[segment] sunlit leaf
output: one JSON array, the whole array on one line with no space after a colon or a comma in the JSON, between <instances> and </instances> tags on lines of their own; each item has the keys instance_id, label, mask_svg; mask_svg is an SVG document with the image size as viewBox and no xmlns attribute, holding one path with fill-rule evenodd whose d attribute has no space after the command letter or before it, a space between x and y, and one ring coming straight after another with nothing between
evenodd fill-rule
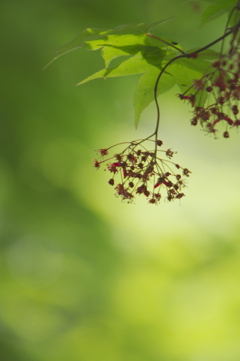
<instances>
[{"instance_id":1,"label":"sunlit leaf","mask_svg":"<svg viewBox=\"0 0 240 361\"><path fill-rule=\"evenodd\" d=\"M106 45L110 46L121 47L133 46L144 45L145 43L146 35L144 34L125 34L119 35L121 34L108 34L108 35L101 37L100 36L96 39L90 39L85 41L84 47L91 50L95 50L101 48Z\"/></svg>"},{"instance_id":2,"label":"sunlit leaf","mask_svg":"<svg viewBox=\"0 0 240 361\"><path fill-rule=\"evenodd\" d=\"M119 48L119 51L115 50L111 51L108 49L102 53L107 67L111 60L118 56L125 55L122 53L135 54L140 50L139 45L151 46L152 45L147 35L147 32L154 27L170 19L160 21L147 25L142 23L138 24L130 24L122 25L113 29L105 30L107 29L89 28L84 30L74 39L61 47L55 52L53 60L48 64L47 64L45 68L50 64L61 56L75 49L83 47L92 50L96 50L105 46ZM157 43L157 47L164 48L164 47Z\"/></svg>"},{"instance_id":3,"label":"sunlit leaf","mask_svg":"<svg viewBox=\"0 0 240 361\"><path fill-rule=\"evenodd\" d=\"M143 58L141 53L139 53L134 56L124 61L119 65L115 67L110 67L106 69L102 69L102 70L90 76L84 80L77 84L78 85L79 85L83 84L91 80L103 77L104 78L111 77L115 77L131 75L143 73L149 70L150 64Z\"/></svg>"},{"instance_id":4,"label":"sunlit leaf","mask_svg":"<svg viewBox=\"0 0 240 361\"><path fill-rule=\"evenodd\" d=\"M118 48L115 48L110 46L106 46L102 48L101 53L101 54L103 58L105 63L105 67L107 68L112 60L122 56L127 56L130 54L125 51Z\"/></svg>"},{"instance_id":5,"label":"sunlit leaf","mask_svg":"<svg viewBox=\"0 0 240 361\"><path fill-rule=\"evenodd\" d=\"M109 45L103 47L102 50L102 55L104 59L106 66L107 67L112 60L118 57L126 55L134 55L140 52L141 52L142 57L150 64L159 67L166 54L167 53L163 50L157 47L141 45L142 44L139 44L135 45L119 46L117 47Z\"/></svg>"}]
</instances>

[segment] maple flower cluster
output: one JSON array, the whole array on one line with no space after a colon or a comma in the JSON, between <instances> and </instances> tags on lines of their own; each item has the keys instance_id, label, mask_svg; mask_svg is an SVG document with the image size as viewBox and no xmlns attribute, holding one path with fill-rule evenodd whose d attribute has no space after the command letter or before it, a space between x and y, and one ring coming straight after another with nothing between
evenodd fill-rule
<instances>
[{"instance_id":1,"label":"maple flower cluster","mask_svg":"<svg viewBox=\"0 0 240 361\"><path fill-rule=\"evenodd\" d=\"M219 123L223 123L223 137L228 138L229 136L229 128L238 127L240 122L238 102L240 98L240 39L237 28L235 32L233 32L230 44L230 48L226 54L221 54L218 60L212 63L210 67L210 71L199 80L195 80L193 85L184 93L179 95L180 99L186 99L194 109L191 124L195 126L199 123L207 133L212 133L215 135L217 130L216 127Z\"/></svg>"},{"instance_id":2,"label":"maple flower cluster","mask_svg":"<svg viewBox=\"0 0 240 361\"><path fill-rule=\"evenodd\" d=\"M105 149L101 149L98 151L100 155L100 159L94 161L94 166L98 169L102 164L106 164L106 171L112 173L108 183L115 188L116 196L129 203L133 202L136 195L144 195L150 204L158 204L165 193L165 198L169 201L176 199L181 199L185 194L181 191L186 185L185 179L191 173L187 168L183 168L179 165L171 161L174 153L171 149L163 150L158 149L162 144L162 140L152 141L155 145L155 150L151 151L147 150L143 144L145 140L139 140L128 143L125 149L111 157L106 159L104 158L109 154L109 150L115 146ZM165 155L165 160L159 157L160 152Z\"/></svg>"}]
</instances>

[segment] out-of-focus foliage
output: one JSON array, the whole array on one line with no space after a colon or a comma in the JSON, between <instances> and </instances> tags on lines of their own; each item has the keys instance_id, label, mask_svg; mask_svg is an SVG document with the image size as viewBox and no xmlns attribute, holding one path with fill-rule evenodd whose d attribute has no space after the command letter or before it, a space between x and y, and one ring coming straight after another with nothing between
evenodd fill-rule
<instances>
[{"instance_id":1,"label":"out-of-focus foliage","mask_svg":"<svg viewBox=\"0 0 240 361\"><path fill-rule=\"evenodd\" d=\"M210 3L203 13L201 19L201 25L204 25L209 22L215 19L216 19L227 12L231 11L232 7L236 4L237 1L235 0L218 0Z\"/></svg>"},{"instance_id":2,"label":"out-of-focus foliage","mask_svg":"<svg viewBox=\"0 0 240 361\"><path fill-rule=\"evenodd\" d=\"M213 26L208 25L193 33L204 9L202 2L165 1L105 1L87 0L19 1L10 0L1 2L1 53L0 212L0 354L3 361L103 361L160 361L234 361L240 358L239 336L240 328L239 312L240 308L239 279L240 275L239 216L239 168L239 133L231 138L231 143L221 139L214 141L191 129L187 120L190 114L174 97L176 89L162 101L162 112L166 119L162 132L179 151L179 158L186 160L193 172L191 188L181 205L164 204L155 209L141 204L125 205L114 199L109 189L92 167L93 150L124 138L131 138L133 115L131 100L137 79L100 80L75 88L76 79L85 77L99 69L99 57L80 49L63 57L44 71L40 71L49 60L55 49L72 39L80 29L89 27L114 28L120 23L148 23L175 16L174 28L165 23L163 30L166 37L177 41L187 48L204 45L206 36L216 37L226 19L219 18ZM154 109L149 109L144 118L138 134L153 125ZM186 118L186 127L179 127L178 118L183 124L182 118Z\"/></svg>"}]
</instances>

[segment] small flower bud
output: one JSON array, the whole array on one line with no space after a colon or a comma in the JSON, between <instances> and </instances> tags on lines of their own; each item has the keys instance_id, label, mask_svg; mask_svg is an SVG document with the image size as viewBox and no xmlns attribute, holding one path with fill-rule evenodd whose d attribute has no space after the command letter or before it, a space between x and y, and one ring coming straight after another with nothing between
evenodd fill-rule
<instances>
[{"instance_id":1,"label":"small flower bud","mask_svg":"<svg viewBox=\"0 0 240 361\"><path fill-rule=\"evenodd\" d=\"M175 152L171 151L171 149L168 149L166 152L166 156L170 158L172 158L174 153Z\"/></svg>"},{"instance_id":2,"label":"small flower bud","mask_svg":"<svg viewBox=\"0 0 240 361\"><path fill-rule=\"evenodd\" d=\"M114 179L113 178L108 181L108 182L110 185L114 185Z\"/></svg>"},{"instance_id":3,"label":"small flower bud","mask_svg":"<svg viewBox=\"0 0 240 361\"><path fill-rule=\"evenodd\" d=\"M197 79L199 80L194 80L194 84L195 88L197 88L199 90L203 90L204 88L204 84L202 80L203 79Z\"/></svg>"},{"instance_id":4,"label":"small flower bud","mask_svg":"<svg viewBox=\"0 0 240 361\"><path fill-rule=\"evenodd\" d=\"M198 120L196 119L192 119L191 124L194 126L196 126L198 122Z\"/></svg>"},{"instance_id":5,"label":"small flower bud","mask_svg":"<svg viewBox=\"0 0 240 361\"><path fill-rule=\"evenodd\" d=\"M176 195L176 198L180 199L184 196L186 195L184 193L180 193Z\"/></svg>"},{"instance_id":6,"label":"small flower bud","mask_svg":"<svg viewBox=\"0 0 240 361\"><path fill-rule=\"evenodd\" d=\"M158 194L154 194L154 197L159 201L161 198L161 194L157 193Z\"/></svg>"},{"instance_id":7,"label":"small flower bud","mask_svg":"<svg viewBox=\"0 0 240 361\"><path fill-rule=\"evenodd\" d=\"M122 156L120 154L116 154L115 157L118 162L121 162L122 160Z\"/></svg>"},{"instance_id":8,"label":"small flower bud","mask_svg":"<svg viewBox=\"0 0 240 361\"><path fill-rule=\"evenodd\" d=\"M238 109L237 105L234 105L232 108L233 114L236 115L238 114Z\"/></svg>"},{"instance_id":9,"label":"small flower bud","mask_svg":"<svg viewBox=\"0 0 240 361\"><path fill-rule=\"evenodd\" d=\"M229 138L229 134L226 130L223 134L224 139L225 138Z\"/></svg>"},{"instance_id":10,"label":"small flower bud","mask_svg":"<svg viewBox=\"0 0 240 361\"><path fill-rule=\"evenodd\" d=\"M220 61L217 61L213 63L212 66L212 67L219 68L220 68Z\"/></svg>"},{"instance_id":11,"label":"small flower bud","mask_svg":"<svg viewBox=\"0 0 240 361\"><path fill-rule=\"evenodd\" d=\"M189 176L189 173L191 173L186 167L184 170L183 168L183 173L185 176Z\"/></svg>"}]
</instances>

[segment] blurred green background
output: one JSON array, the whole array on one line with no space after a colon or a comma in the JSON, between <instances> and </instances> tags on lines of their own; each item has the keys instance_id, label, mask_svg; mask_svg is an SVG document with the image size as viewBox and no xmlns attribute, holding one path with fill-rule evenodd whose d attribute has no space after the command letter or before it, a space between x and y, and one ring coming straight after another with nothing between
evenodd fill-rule
<instances>
[{"instance_id":1,"label":"blurred green background","mask_svg":"<svg viewBox=\"0 0 240 361\"><path fill-rule=\"evenodd\" d=\"M0 358L4 361L160 361L240 361L240 295L239 154L239 134L232 132L230 139L206 137L199 129L189 126L190 110L176 98L177 88L160 98L162 116L160 136L167 148L178 150L175 160L192 171L185 198L178 202L152 206L139 199L136 204L128 205L115 198L106 173L92 167L96 149L107 147L119 141L127 141L146 136L152 132L155 119L155 106L150 106L144 113L138 131L134 129L132 99L138 77L100 80L76 88L75 84L104 66L99 53L79 49L60 58L45 70L41 70L52 58L56 49L73 38L86 27L112 28L125 23L143 22L148 23L174 16L174 20L162 25L162 34L182 44L185 49L201 46L221 35L226 18L222 17L202 28L198 28L201 13L206 3L190 1L122 0L40 0L1 0L1 28L0 175Z\"/></svg>"}]
</instances>

